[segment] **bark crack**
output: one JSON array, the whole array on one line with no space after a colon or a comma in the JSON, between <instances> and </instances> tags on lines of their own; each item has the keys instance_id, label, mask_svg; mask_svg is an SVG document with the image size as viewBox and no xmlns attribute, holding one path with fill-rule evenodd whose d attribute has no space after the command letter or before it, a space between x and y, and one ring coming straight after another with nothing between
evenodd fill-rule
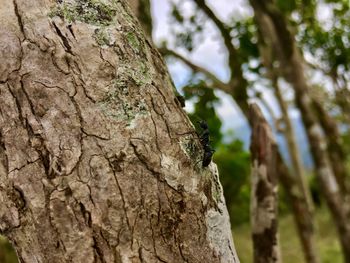
<instances>
[{"instance_id":1,"label":"bark crack","mask_svg":"<svg viewBox=\"0 0 350 263\"><path fill-rule=\"evenodd\" d=\"M153 117L152 114L150 116L153 124L154 126L155 137L157 149L160 154L161 152L161 148L159 144L159 138L157 128L157 126Z\"/></svg>"},{"instance_id":2,"label":"bark crack","mask_svg":"<svg viewBox=\"0 0 350 263\"><path fill-rule=\"evenodd\" d=\"M16 167L9 171L9 174L15 171L19 171L25 167L34 163L40 160L40 158L38 158L32 161L28 161L28 159L25 164L19 167Z\"/></svg>"},{"instance_id":3,"label":"bark crack","mask_svg":"<svg viewBox=\"0 0 350 263\"><path fill-rule=\"evenodd\" d=\"M153 250L155 256L159 261L164 263L168 263L168 262L160 258L160 257L157 252L156 245L156 240L154 230L152 225L152 221L151 219L153 218L149 218L149 221L152 234ZM148 216L150 215L147 212Z\"/></svg>"},{"instance_id":4,"label":"bark crack","mask_svg":"<svg viewBox=\"0 0 350 263\"><path fill-rule=\"evenodd\" d=\"M99 245L98 247L98 242L95 236L93 236L93 246L92 246L96 253L94 253L95 255L95 263L96 261L96 255L99 258L101 262L106 263L106 262L103 255L103 249L100 249Z\"/></svg>"},{"instance_id":5,"label":"bark crack","mask_svg":"<svg viewBox=\"0 0 350 263\"><path fill-rule=\"evenodd\" d=\"M26 207L27 206L27 202L23 191L20 187L14 185L13 187L17 194L17 196L19 199L19 201L18 206L19 210L23 211ZM20 226L20 223L19 224Z\"/></svg>"},{"instance_id":6,"label":"bark crack","mask_svg":"<svg viewBox=\"0 0 350 263\"><path fill-rule=\"evenodd\" d=\"M37 83L45 87L46 88L50 89L54 89L55 88L60 90L66 94L67 94L67 96L71 97L73 96L70 96L68 92L66 90L59 86L50 86L40 81L36 80L32 81L36 83ZM74 93L73 97L74 95L75 95ZM76 91L75 92L76 94Z\"/></svg>"},{"instance_id":7,"label":"bark crack","mask_svg":"<svg viewBox=\"0 0 350 263\"><path fill-rule=\"evenodd\" d=\"M146 168L148 170L153 174L157 176L158 177L160 177L160 172L155 169L157 168L152 167L148 161L147 161L148 159L141 151L138 147L137 143L136 143L132 140L138 140L142 141L143 144L144 142L144 140L140 138L131 138L130 143L130 144L132 147L136 156Z\"/></svg>"},{"instance_id":8,"label":"bark crack","mask_svg":"<svg viewBox=\"0 0 350 263\"><path fill-rule=\"evenodd\" d=\"M2 135L2 131L0 128L0 162L1 160L5 168L7 175L9 172L9 163L7 154L6 149L6 147L3 136ZM0 111L1 113L1 109Z\"/></svg>"},{"instance_id":9,"label":"bark crack","mask_svg":"<svg viewBox=\"0 0 350 263\"><path fill-rule=\"evenodd\" d=\"M116 184L120 193L121 198L126 219L126 222L130 231L133 232L130 221L129 220L127 212L126 203L122 189L119 182L116 174L113 168L113 164L111 164L110 160L105 156L104 156L105 158L108 162L109 166L112 171ZM124 173L124 166L123 168L123 175Z\"/></svg>"},{"instance_id":10,"label":"bark crack","mask_svg":"<svg viewBox=\"0 0 350 263\"><path fill-rule=\"evenodd\" d=\"M23 126L25 123L24 119L22 115L22 111L21 106L17 97L12 90L10 85L7 83L6 85L9 91L15 102L17 113L18 111L18 117L20 121L22 124Z\"/></svg>"},{"instance_id":11,"label":"bark crack","mask_svg":"<svg viewBox=\"0 0 350 263\"><path fill-rule=\"evenodd\" d=\"M70 45L68 40L66 36L64 36L60 29L58 27L53 21L52 23L56 32L61 39L64 47L65 47L65 50L72 55L75 56L73 52L72 51L72 47Z\"/></svg>"},{"instance_id":12,"label":"bark crack","mask_svg":"<svg viewBox=\"0 0 350 263\"><path fill-rule=\"evenodd\" d=\"M23 34L24 38L26 38L25 32L24 30L24 26L21 15L20 14L18 8L17 1L15 0L13 0L14 7L14 11L17 18L20 29L22 34Z\"/></svg>"}]
</instances>

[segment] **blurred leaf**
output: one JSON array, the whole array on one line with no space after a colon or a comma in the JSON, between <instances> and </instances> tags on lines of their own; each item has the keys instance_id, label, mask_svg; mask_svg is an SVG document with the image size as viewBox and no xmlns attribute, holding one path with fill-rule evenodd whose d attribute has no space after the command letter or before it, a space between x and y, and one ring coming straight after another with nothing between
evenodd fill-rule
<instances>
[{"instance_id":1,"label":"blurred leaf","mask_svg":"<svg viewBox=\"0 0 350 263\"><path fill-rule=\"evenodd\" d=\"M184 22L184 18L181 14L179 10L176 5L172 5L172 10L171 14L175 19L177 22L182 23Z\"/></svg>"}]
</instances>

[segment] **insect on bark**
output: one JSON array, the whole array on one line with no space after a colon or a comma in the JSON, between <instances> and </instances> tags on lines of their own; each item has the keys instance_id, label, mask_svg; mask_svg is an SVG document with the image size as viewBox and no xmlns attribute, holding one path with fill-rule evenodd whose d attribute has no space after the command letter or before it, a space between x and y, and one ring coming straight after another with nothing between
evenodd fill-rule
<instances>
[{"instance_id":1,"label":"insect on bark","mask_svg":"<svg viewBox=\"0 0 350 263\"><path fill-rule=\"evenodd\" d=\"M203 148L204 152L202 162L202 166L205 167L206 167L211 163L212 157L214 153L215 152L210 145L210 137L209 128L207 122L203 120L202 120L200 121L199 122L200 127L202 130L202 132L199 137L200 137L200 142Z\"/></svg>"}]
</instances>

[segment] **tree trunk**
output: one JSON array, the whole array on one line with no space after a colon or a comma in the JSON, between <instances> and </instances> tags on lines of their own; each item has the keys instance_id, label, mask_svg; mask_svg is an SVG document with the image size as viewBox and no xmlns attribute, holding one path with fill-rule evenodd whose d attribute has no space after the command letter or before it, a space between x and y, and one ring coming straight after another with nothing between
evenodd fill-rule
<instances>
[{"instance_id":1,"label":"tree trunk","mask_svg":"<svg viewBox=\"0 0 350 263\"><path fill-rule=\"evenodd\" d=\"M286 139L293 166L293 174L290 173L288 168L282 160L280 155L277 157L278 161L277 161L279 177L281 183L290 202L302 247L304 253L305 261L309 263L317 263L321 261L318 256L314 237L313 216L313 205L310 192L305 181L305 175L303 167L301 163L300 156L293 133L293 128L288 115L288 110L281 93L276 78L271 76L272 83L276 96L278 102L281 109L282 115L281 119L285 125L283 129L283 133Z\"/></svg>"},{"instance_id":2,"label":"tree trunk","mask_svg":"<svg viewBox=\"0 0 350 263\"><path fill-rule=\"evenodd\" d=\"M280 251L278 241L277 224L278 220L277 215L277 187L278 183L277 162L277 145L273 137L271 130L257 105L253 104L250 108L250 119L253 124L252 129L251 144L250 148L252 157L252 172L251 211L252 233L254 256L254 263L262 263L281 262L280 255Z\"/></svg>"},{"instance_id":3,"label":"tree trunk","mask_svg":"<svg viewBox=\"0 0 350 263\"><path fill-rule=\"evenodd\" d=\"M138 19L144 31L149 38L152 39L152 22L151 7L150 0L129 0L128 2L131 8L133 13Z\"/></svg>"},{"instance_id":4,"label":"tree trunk","mask_svg":"<svg viewBox=\"0 0 350 263\"><path fill-rule=\"evenodd\" d=\"M350 92L347 87L347 83L344 79L345 84L339 85L335 84L336 89L335 90L335 98L336 104L340 107L342 114L343 121L347 124L350 125Z\"/></svg>"},{"instance_id":5,"label":"tree trunk","mask_svg":"<svg viewBox=\"0 0 350 263\"><path fill-rule=\"evenodd\" d=\"M300 188L304 196L308 206L308 210L312 213L314 209L312 200L310 192L306 181L304 168L302 163L301 156L294 134L294 130L289 115L287 106L281 93L277 78L273 78L273 86L277 100L281 110L282 115L281 119L285 125L283 132L285 136L290 154L291 159L294 172Z\"/></svg>"},{"instance_id":6,"label":"tree trunk","mask_svg":"<svg viewBox=\"0 0 350 263\"><path fill-rule=\"evenodd\" d=\"M311 263L318 263L320 260L316 251L315 238L314 240L313 214L314 208L310 191L307 184L303 167L300 157L300 153L296 143L293 131L293 127L290 120L287 107L280 91L277 81L276 81L274 86L276 97L280 106L282 114L282 118L285 125L284 133L286 138L293 166L294 170L293 176L291 176L287 170L287 167L282 167L278 170L285 170L283 174L287 173L289 176L280 176L280 180L286 191L288 197L291 201L292 208L302 246L306 262ZM299 189L289 189L293 185L298 185Z\"/></svg>"},{"instance_id":7,"label":"tree trunk","mask_svg":"<svg viewBox=\"0 0 350 263\"><path fill-rule=\"evenodd\" d=\"M9 238L16 248L20 262L192 262L239 262L233 245L229 221L215 164L203 169L200 164L203 152L189 120L175 99L168 73L159 54L144 37L124 1L83 1L15 0L3 2L0 11L1 28L0 103L1 144L0 149L0 232Z\"/></svg>"},{"instance_id":8,"label":"tree trunk","mask_svg":"<svg viewBox=\"0 0 350 263\"><path fill-rule=\"evenodd\" d=\"M326 143L322 135L322 130L312 109L312 102L308 93L308 85L304 73L302 58L300 53L295 44L293 36L289 31L287 24L284 17L275 5L273 1L266 1L250 0L255 13L255 18L259 29L264 37L264 41L270 45L276 56L281 66L285 79L290 82L294 88L296 103L301 112L303 121L306 129L312 153L316 167L316 173L326 200L334 220L336 224L346 262L350 262L350 222L348 216L348 206L344 203L326 150Z\"/></svg>"},{"instance_id":9,"label":"tree trunk","mask_svg":"<svg viewBox=\"0 0 350 263\"><path fill-rule=\"evenodd\" d=\"M313 105L316 113L321 125L327 136L325 138L327 142L327 147L332 167L334 173L342 194L346 197L347 202L350 202L349 195L350 191L348 182L349 176L346 166L346 154L342 146L342 141L338 126L335 120L330 117L317 99L313 98Z\"/></svg>"},{"instance_id":10,"label":"tree trunk","mask_svg":"<svg viewBox=\"0 0 350 263\"><path fill-rule=\"evenodd\" d=\"M290 202L298 232L304 255L305 261L309 263L317 263L321 261L318 256L314 237L313 216L313 204L308 186L306 182L305 174L296 141L294 136L293 127L289 118L288 109L281 92L278 83L278 72L273 66L274 60L274 56L271 45L265 45L263 37L260 33L259 37L260 41L259 46L262 57L262 62L268 70L267 75L270 80L281 111L281 119L284 124L282 131L286 139L291 160L293 169L292 168L293 174L290 173L288 168L283 161L280 154L278 157L278 169L280 181Z\"/></svg>"}]
</instances>

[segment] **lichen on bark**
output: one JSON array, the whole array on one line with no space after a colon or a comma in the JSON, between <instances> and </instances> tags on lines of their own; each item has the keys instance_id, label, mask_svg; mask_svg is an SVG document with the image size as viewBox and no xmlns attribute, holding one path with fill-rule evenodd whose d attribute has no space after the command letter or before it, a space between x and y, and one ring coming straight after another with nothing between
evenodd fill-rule
<instances>
[{"instance_id":1,"label":"lichen on bark","mask_svg":"<svg viewBox=\"0 0 350 263\"><path fill-rule=\"evenodd\" d=\"M103 1L89 0L75 0L70 1L63 1L55 5L51 10L49 14L50 17L58 16L70 23L77 21L79 21L90 24L101 25L108 25L112 24L117 10L118 9L114 6L117 1L113 1L112 5Z\"/></svg>"}]
</instances>

